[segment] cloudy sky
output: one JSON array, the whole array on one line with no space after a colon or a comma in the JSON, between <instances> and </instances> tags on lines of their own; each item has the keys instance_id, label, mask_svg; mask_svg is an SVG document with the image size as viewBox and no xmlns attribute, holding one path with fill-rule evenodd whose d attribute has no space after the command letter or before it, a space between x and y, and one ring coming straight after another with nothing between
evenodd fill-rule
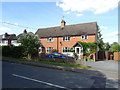
<instances>
[{"instance_id":1,"label":"cloudy sky","mask_svg":"<svg viewBox=\"0 0 120 90\"><path fill-rule=\"evenodd\" d=\"M0 9L1 14L2 12L2 18L0 18L0 34L5 34L3 33L7 32L11 34L13 33L18 35L18 34L23 32L24 29L27 29L28 32L32 32L34 33L36 32L38 28L50 27L59 26L62 18L63 18L64 15L64 20L65 20L67 25L74 24L84 23L91 22L97 22L97 23L99 26L102 34L103 34L104 42L108 42L110 43L114 42L118 42L118 4L119 0L54 0L51 2L50 3L51 0L46 0L46 2L43 2L43 0L29 0L22 2L21 2L18 0L9 0L12 2L7 2L8 0L2 0L1 4L0 2L0 8L1 6L2 10Z\"/></svg>"}]
</instances>

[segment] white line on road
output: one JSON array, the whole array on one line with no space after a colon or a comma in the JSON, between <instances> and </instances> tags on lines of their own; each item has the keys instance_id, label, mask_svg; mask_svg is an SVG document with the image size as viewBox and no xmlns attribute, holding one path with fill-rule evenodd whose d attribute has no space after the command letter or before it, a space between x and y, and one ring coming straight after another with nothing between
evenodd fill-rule
<instances>
[{"instance_id":1,"label":"white line on road","mask_svg":"<svg viewBox=\"0 0 120 90\"><path fill-rule=\"evenodd\" d=\"M38 80L26 77L14 74L11 75L18 77L29 80L41 83L45 84L59 88L63 88L68 89L68 88L61 86L50 83Z\"/></svg>"}]
</instances>

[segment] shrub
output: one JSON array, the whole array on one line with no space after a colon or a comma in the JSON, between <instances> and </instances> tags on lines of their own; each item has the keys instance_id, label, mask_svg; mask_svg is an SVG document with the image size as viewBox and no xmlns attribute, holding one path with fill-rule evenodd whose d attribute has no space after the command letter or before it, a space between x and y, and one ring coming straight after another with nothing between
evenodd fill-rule
<instances>
[{"instance_id":1,"label":"shrub","mask_svg":"<svg viewBox=\"0 0 120 90\"><path fill-rule=\"evenodd\" d=\"M54 49L50 52L54 53L58 53L60 51L56 49Z\"/></svg>"},{"instance_id":2,"label":"shrub","mask_svg":"<svg viewBox=\"0 0 120 90\"><path fill-rule=\"evenodd\" d=\"M77 53L73 53L75 61L76 59L77 61L78 57Z\"/></svg>"},{"instance_id":3,"label":"shrub","mask_svg":"<svg viewBox=\"0 0 120 90\"><path fill-rule=\"evenodd\" d=\"M19 46L2 46L2 55L5 56L17 58L20 58L24 56L23 53L24 50L23 47Z\"/></svg>"}]
</instances>

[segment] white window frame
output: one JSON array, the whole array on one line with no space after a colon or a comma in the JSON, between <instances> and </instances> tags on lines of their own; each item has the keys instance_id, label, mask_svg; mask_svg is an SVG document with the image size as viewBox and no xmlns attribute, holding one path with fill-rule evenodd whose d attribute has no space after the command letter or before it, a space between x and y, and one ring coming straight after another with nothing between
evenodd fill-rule
<instances>
[{"instance_id":1,"label":"white window frame","mask_svg":"<svg viewBox=\"0 0 120 90\"><path fill-rule=\"evenodd\" d=\"M88 39L88 35L81 35L81 39L86 40L84 39Z\"/></svg>"},{"instance_id":2,"label":"white window frame","mask_svg":"<svg viewBox=\"0 0 120 90\"><path fill-rule=\"evenodd\" d=\"M48 39L47 37L47 42L53 42L54 41L53 37L49 37Z\"/></svg>"},{"instance_id":3,"label":"white window frame","mask_svg":"<svg viewBox=\"0 0 120 90\"><path fill-rule=\"evenodd\" d=\"M4 44L7 44L8 42L8 40L2 40L3 45Z\"/></svg>"},{"instance_id":4,"label":"white window frame","mask_svg":"<svg viewBox=\"0 0 120 90\"><path fill-rule=\"evenodd\" d=\"M70 41L70 36L64 36L63 39L63 41Z\"/></svg>"},{"instance_id":5,"label":"white window frame","mask_svg":"<svg viewBox=\"0 0 120 90\"><path fill-rule=\"evenodd\" d=\"M62 47L62 51L63 53L70 52L70 47Z\"/></svg>"},{"instance_id":6,"label":"white window frame","mask_svg":"<svg viewBox=\"0 0 120 90\"><path fill-rule=\"evenodd\" d=\"M50 53L51 50L53 50L53 47L47 47L46 49L46 53Z\"/></svg>"},{"instance_id":7,"label":"white window frame","mask_svg":"<svg viewBox=\"0 0 120 90\"><path fill-rule=\"evenodd\" d=\"M17 43L17 40L12 40L11 43Z\"/></svg>"}]
</instances>

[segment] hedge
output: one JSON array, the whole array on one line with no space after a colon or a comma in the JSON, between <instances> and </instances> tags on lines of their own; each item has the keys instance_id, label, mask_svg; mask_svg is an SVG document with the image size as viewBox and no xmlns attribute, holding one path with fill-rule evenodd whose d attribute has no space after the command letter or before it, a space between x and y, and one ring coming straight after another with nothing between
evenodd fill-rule
<instances>
[{"instance_id":1,"label":"hedge","mask_svg":"<svg viewBox=\"0 0 120 90\"><path fill-rule=\"evenodd\" d=\"M2 46L2 56L7 56L9 57L20 58L24 56L23 52L24 53L23 47L21 46Z\"/></svg>"}]
</instances>

